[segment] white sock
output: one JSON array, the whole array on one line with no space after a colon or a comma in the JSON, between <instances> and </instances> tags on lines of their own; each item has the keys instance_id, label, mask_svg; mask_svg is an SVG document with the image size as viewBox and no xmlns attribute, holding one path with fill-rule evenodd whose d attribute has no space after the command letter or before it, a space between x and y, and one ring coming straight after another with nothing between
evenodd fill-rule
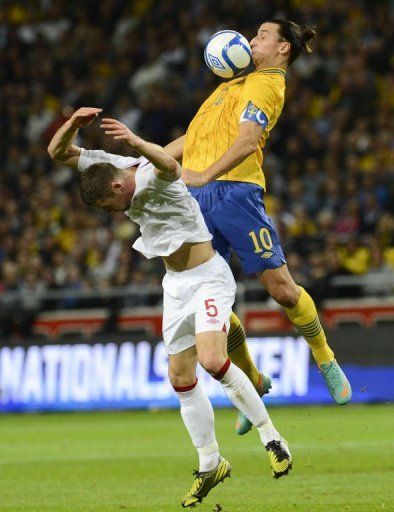
<instances>
[{"instance_id":1,"label":"white sock","mask_svg":"<svg viewBox=\"0 0 394 512\"><path fill-rule=\"evenodd\" d=\"M214 414L212 405L202 388L197 381L195 386L191 389L183 390L185 388L174 388L179 398L181 407L180 410L183 421L188 431L194 445L197 449L199 457L199 472L208 471L216 467L219 461L220 456L218 450L218 445L215 438L214 425Z\"/></svg>"},{"instance_id":2,"label":"white sock","mask_svg":"<svg viewBox=\"0 0 394 512\"><path fill-rule=\"evenodd\" d=\"M215 468L219 464L220 456L218 450L218 445L215 439L210 445L205 446L201 447L196 447L199 455L199 472L204 472L209 471Z\"/></svg>"},{"instance_id":3,"label":"white sock","mask_svg":"<svg viewBox=\"0 0 394 512\"><path fill-rule=\"evenodd\" d=\"M275 439L280 441L281 437L274 427L266 409L264 404L258 394L251 382L242 370L235 365L227 362L223 369L224 374L220 371L218 377L228 397L235 407L243 413L258 430L262 441L264 445Z\"/></svg>"},{"instance_id":4,"label":"white sock","mask_svg":"<svg viewBox=\"0 0 394 512\"><path fill-rule=\"evenodd\" d=\"M256 427L259 433L262 443L266 446L270 441L275 440L280 440L281 438L280 434L278 433L273 424L270 418L268 418L268 420L264 425L260 427L258 426Z\"/></svg>"}]
</instances>

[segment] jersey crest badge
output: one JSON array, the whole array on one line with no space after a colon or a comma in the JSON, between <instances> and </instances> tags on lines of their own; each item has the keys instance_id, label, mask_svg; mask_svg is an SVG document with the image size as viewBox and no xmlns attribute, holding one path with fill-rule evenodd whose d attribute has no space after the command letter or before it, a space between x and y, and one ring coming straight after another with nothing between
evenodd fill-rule
<instances>
[{"instance_id":1,"label":"jersey crest badge","mask_svg":"<svg viewBox=\"0 0 394 512\"><path fill-rule=\"evenodd\" d=\"M255 116L259 110L258 108L249 102L249 106L247 108L247 116L250 117Z\"/></svg>"}]
</instances>

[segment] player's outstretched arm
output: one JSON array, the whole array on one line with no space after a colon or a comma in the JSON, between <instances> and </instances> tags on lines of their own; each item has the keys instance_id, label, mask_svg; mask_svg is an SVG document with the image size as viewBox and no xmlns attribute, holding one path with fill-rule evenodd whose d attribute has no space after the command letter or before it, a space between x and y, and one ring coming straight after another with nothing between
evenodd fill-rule
<instances>
[{"instance_id":1,"label":"player's outstretched arm","mask_svg":"<svg viewBox=\"0 0 394 512\"><path fill-rule=\"evenodd\" d=\"M215 162L208 168L204 172L200 173L187 169L182 169L182 176L188 186L197 187L201 187L225 174L244 161L249 156L255 152L263 133L262 127L256 123L252 122L242 122L239 126L239 134L231 147L224 153L220 159Z\"/></svg>"},{"instance_id":2,"label":"player's outstretched arm","mask_svg":"<svg viewBox=\"0 0 394 512\"><path fill-rule=\"evenodd\" d=\"M183 151L184 143L186 135L182 135L176 139L165 146L164 145L164 149L167 153L178 161L182 159L183 155Z\"/></svg>"},{"instance_id":3,"label":"player's outstretched arm","mask_svg":"<svg viewBox=\"0 0 394 512\"><path fill-rule=\"evenodd\" d=\"M126 125L114 119L108 118L104 118L100 126L105 130L105 134L113 136L115 140L120 140L124 142L129 146L137 151L141 155L147 158L155 167L157 171L157 175L162 179L166 181L174 181L180 177L180 164L160 146L146 141L132 132L130 130Z\"/></svg>"},{"instance_id":4,"label":"player's outstretched arm","mask_svg":"<svg viewBox=\"0 0 394 512\"><path fill-rule=\"evenodd\" d=\"M77 169L80 152L80 148L77 146L72 144L80 128L87 126L94 121L102 110L101 108L84 107L77 110L57 131L51 140L48 147L48 152L53 160L62 162Z\"/></svg>"}]
</instances>

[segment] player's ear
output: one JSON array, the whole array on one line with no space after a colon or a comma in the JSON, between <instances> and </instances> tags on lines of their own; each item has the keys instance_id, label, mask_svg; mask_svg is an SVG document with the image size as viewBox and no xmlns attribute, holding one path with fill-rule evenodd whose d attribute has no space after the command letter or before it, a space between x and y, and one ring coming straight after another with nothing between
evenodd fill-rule
<instances>
[{"instance_id":1,"label":"player's ear","mask_svg":"<svg viewBox=\"0 0 394 512\"><path fill-rule=\"evenodd\" d=\"M111 188L114 193L118 193L122 192L124 187L123 188L123 183L120 181L112 181L111 184Z\"/></svg>"},{"instance_id":2,"label":"player's ear","mask_svg":"<svg viewBox=\"0 0 394 512\"><path fill-rule=\"evenodd\" d=\"M291 44L287 41L282 41L279 46L279 53L283 54L281 55L286 55L290 54Z\"/></svg>"}]
</instances>

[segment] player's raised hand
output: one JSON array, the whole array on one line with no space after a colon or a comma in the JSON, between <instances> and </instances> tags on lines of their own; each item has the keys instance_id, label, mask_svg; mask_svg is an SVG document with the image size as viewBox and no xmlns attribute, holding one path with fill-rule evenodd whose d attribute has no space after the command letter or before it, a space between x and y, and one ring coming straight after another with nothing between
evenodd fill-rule
<instances>
[{"instance_id":1,"label":"player's raised hand","mask_svg":"<svg viewBox=\"0 0 394 512\"><path fill-rule=\"evenodd\" d=\"M141 142L141 138L135 134L124 124L120 122L115 119L109 118L103 118L100 127L105 130L105 134L113 136L114 139L124 141L132 147L137 147L140 142Z\"/></svg>"},{"instance_id":2,"label":"player's raised hand","mask_svg":"<svg viewBox=\"0 0 394 512\"><path fill-rule=\"evenodd\" d=\"M70 121L73 127L78 128L86 127L95 120L102 111L102 109L100 108L87 107L83 107L76 110L72 116L71 115Z\"/></svg>"},{"instance_id":3,"label":"player's raised hand","mask_svg":"<svg viewBox=\"0 0 394 512\"><path fill-rule=\"evenodd\" d=\"M206 176L205 172L196 172L189 169L186 169L182 168L182 177L186 184L187 185L191 187L200 187L205 186L208 182L207 176Z\"/></svg>"}]
</instances>

